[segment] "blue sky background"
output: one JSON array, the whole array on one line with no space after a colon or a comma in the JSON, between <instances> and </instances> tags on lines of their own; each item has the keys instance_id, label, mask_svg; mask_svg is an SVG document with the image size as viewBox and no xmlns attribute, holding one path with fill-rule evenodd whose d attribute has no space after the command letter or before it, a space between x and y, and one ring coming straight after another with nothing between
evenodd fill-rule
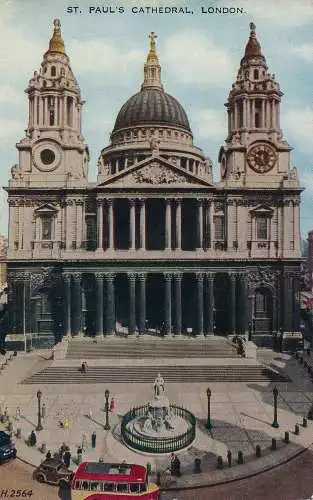
<instances>
[{"instance_id":1,"label":"blue sky background","mask_svg":"<svg viewBox=\"0 0 313 500\"><path fill-rule=\"evenodd\" d=\"M298 168L302 185L306 188L302 196L301 230L303 238L313 226L312 217L313 177L312 154L313 122L312 118L313 48L312 36L313 16L313 2L309 0L247 0L201 3L191 0L187 3L169 0L103 2L98 4L84 0L69 2L58 0L0 0L0 152L1 156L0 185L6 185L12 165L17 162L17 152L14 145L23 135L27 124L28 102L24 91L34 71L39 69L43 54L47 49L52 30L53 19L57 17L61 20L63 37L73 70L79 82L85 103L83 118L83 133L91 152L89 180L95 180L97 159L101 149L106 146L119 109L128 98L139 90L143 77L143 66L148 48L148 35L152 30L158 34L157 45L165 90L179 100L189 116L195 143L213 160L215 180L220 179L216 155L226 136L226 111L224 104L237 72L249 34L249 21L255 22L259 39L271 73L275 73L284 93L281 109L281 122L286 140L293 146L292 165ZM195 15L131 14L131 6L189 6ZM244 14L201 14L201 6L244 7ZM125 6L125 14L88 14L88 6ZM8 215L4 190L0 194L0 232L6 234ZM80 6L81 14L67 14L67 6Z\"/></svg>"}]
</instances>

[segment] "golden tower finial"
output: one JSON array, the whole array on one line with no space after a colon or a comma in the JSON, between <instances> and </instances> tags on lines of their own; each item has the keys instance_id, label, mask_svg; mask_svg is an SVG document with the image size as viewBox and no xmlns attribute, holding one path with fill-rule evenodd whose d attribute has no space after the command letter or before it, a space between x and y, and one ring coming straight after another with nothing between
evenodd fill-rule
<instances>
[{"instance_id":1,"label":"golden tower finial","mask_svg":"<svg viewBox=\"0 0 313 500\"><path fill-rule=\"evenodd\" d=\"M64 43L61 37L61 24L59 19L55 19L53 23L54 25L54 30L53 35L49 43L49 51L53 52L57 52L65 54L65 48Z\"/></svg>"},{"instance_id":2,"label":"golden tower finial","mask_svg":"<svg viewBox=\"0 0 313 500\"><path fill-rule=\"evenodd\" d=\"M156 44L155 40L157 37L157 35L153 32L151 32L149 36L150 40L150 48L147 59L147 62L156 61L157 63L158 59L156 51Z\"/></svg>"},{"instance_id":3,"label":"golden tower finial","mask_svg":"<svg viewBox=\"0 0 313 500\"><path fill-rule=\"evenodd\" d=\"M251 37L255 37L256 35L256 26L252 21L250 24L250 35Z\"/></svg>"}]
</instances>

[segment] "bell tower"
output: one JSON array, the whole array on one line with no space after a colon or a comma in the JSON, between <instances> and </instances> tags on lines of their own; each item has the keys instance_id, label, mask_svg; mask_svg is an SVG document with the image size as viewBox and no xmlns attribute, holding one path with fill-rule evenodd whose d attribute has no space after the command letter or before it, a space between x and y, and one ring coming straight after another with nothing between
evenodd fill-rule
<instances>
[{"instance_id":1,"label":"bell tower","mask_svg":"<svg viewBox=\"0 0 313 500\"><path fill-rule=\"evenodd\" d=\"M65 50L65 46L62 38L60 21L55 18L53 34L48 49L44 55L39 72L35 71L26 91L29 101L29 114L26 135L17 145L19 152L19 165L13 166L11 185L26 185L30 187L57 187L87 185L89 153L81 133L82 107L84 103L81 98L80 89L70 66L70 62Z\"/></svg>"},{"instance_id":2,"label":"bell tower","mask_svg":"<svg viewBox=\"0 0 313 500\"><path fill-rule=\"evenodd\" d=\"M250 22L250 34L235 82L229 94L226 105L228 116L228 133L225 146L221 148L219 156L221 180L223 184L231 186L263 187L268 186L273 188L281 187L286 180L297 180L296 169L290 170L290 152L292 148L283 138L283 134L280 126L280 102L283 95L274 75L269 73L265 57L262 53L260 44L256 36L256 26Z\"/></svg>"}]
</instances>

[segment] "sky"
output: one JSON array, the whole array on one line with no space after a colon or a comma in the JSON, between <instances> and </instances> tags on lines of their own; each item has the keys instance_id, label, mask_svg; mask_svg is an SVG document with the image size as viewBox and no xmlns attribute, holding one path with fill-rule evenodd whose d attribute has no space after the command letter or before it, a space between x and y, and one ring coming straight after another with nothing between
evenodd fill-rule
<instances>
[{"instance_id":1,"label":"sky","mask_svg":"<svg viewBox=\"0 0 313 500\"><path fill-rule=\"evenodd\" d=\"M301 222L302 238L313 227L312 214L313 180L312 158L313 140L312 100L313 68L313 44L312 40L313 0L251 0L198 2L198 0L146 0L123 0L95 3L85 0L64 1L58 0L0 0L0 153L1 157L0 186L6 186L10 175L10 169L19 159L14 145L24 136L28 118L28 100L24 92L34 71L38 70L52 34L53 20L59 17L62 28L62 37L75 75L79 83L85 104L83 111L83 134L91 152L89 180L96 181L96 164L101 149L107 145L119 109L128 98L139 90L143 79L143 68L149 45L148 35L153 30L157 35L157 49L162 70L162 81L167 92L177 98L187 112L194 137L194 144L213 160L215 181L219 180L218 152L226 137L226 110L224 106L231 86L235 79L249 34L249 24L252 20L256 25L257 36L271 73L275 73L284 95L281 106L281 124L285 138L293 148L291 162L299 170L301 185L306 188L302 195ZM188 6L192 14L136 14L130 10L141 6L159 7ZM7 234L8 214L5 191L0 190L0 233ZM201 7L243 8L243 13L203 14ZM113 11L124 6L124 13L97 13L96 7L110 6ZM78 13L69 13L67 8L75 6Z\"/></svg>"}]
</instances>

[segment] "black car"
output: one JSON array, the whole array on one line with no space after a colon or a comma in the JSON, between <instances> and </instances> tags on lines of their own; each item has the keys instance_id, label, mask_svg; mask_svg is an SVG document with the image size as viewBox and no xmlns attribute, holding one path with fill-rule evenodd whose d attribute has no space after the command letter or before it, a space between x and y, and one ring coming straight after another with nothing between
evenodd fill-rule
<instances>
[{"instance_id":1,"label":"black car","mask_svg":"<svg viewBox=\"0 0 313 500\"><path fill-rule=\"evenodd\" d=\"M0 431L0 463L10 459L14 459L16 458L16 454L17 452L13 442L11 440L9 435L3 431Z\"/></svg>"},{"instance_id":2,"label":"black car","mask_svg":"<svg viewBox=\"0 0 313 500\"><path fill-rule=\"evenodd\" d=\"M43 482L57 485L62 486L69 486L73 477L74 473L66 467L64 463L60 460L52 458L43 461L36 469L33 474L33 478L39 482Z\"/></svg>"}]
</instances>

